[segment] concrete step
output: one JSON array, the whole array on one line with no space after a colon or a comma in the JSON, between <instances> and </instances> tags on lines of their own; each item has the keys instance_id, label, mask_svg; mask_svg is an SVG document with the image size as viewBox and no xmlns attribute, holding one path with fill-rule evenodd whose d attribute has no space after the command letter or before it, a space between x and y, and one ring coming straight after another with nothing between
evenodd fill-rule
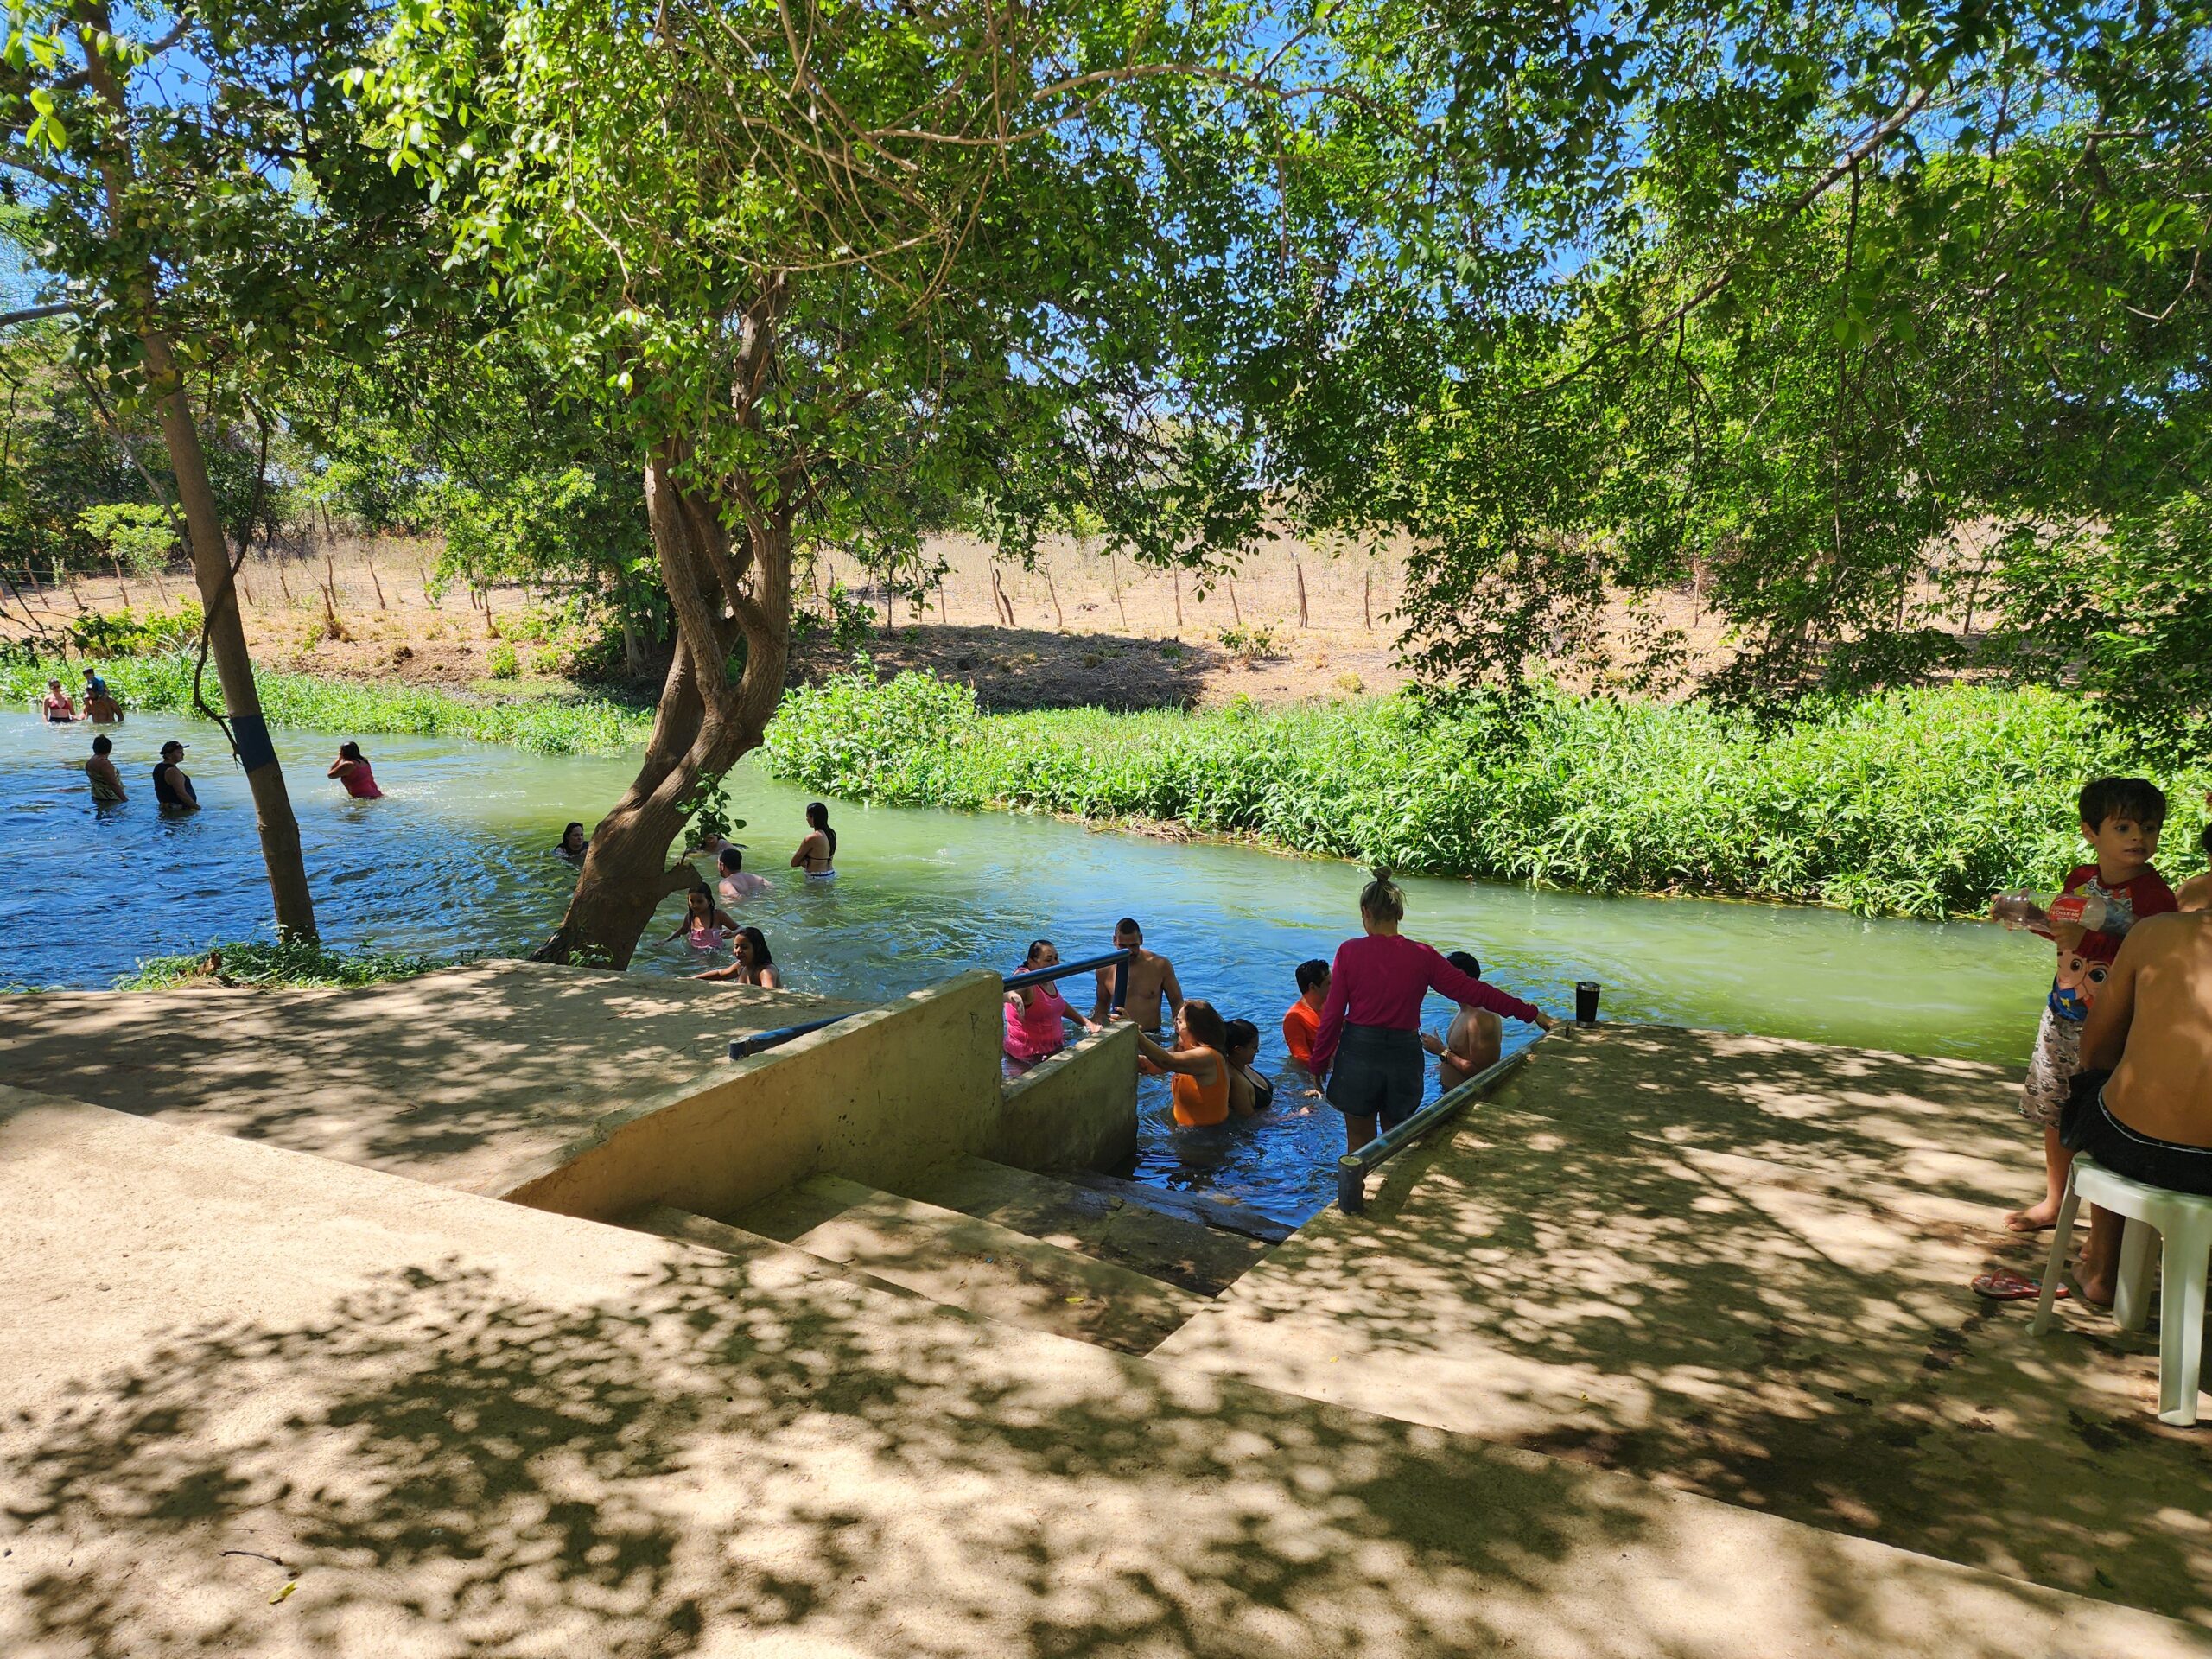
<instances>
[{"instance_id":1,"label":"concrete step","mask_svg":"<svg viewBox=\"0 0 2212 1659\"><path fill-rule=\"evenodd\" d=\"M1123 1192L1106 1191L973 1157L957 1157L909 1177L899 1185L902 1195L1014 1230L1030 1236L1211 1297L1220 1293L1266 1256L1268 1245L1249 1236L1221 1230L1189 1214L1170 1214Z\"/></svg>"},{"instance_id":2,"label":"concrete step","mask_svg":"<svg viewBox=\"0 0 2212 1659\"><path fill-rule=\"evenodd\" d=\"M1205 1299L1169 1283L951 1209L831 1176L819 1174L734 1217L736 1226L940 1302L1011 1325L1065 1336L1130 1353L1147 1352L1207 1303Z\"/></svg>"}]
</instances>

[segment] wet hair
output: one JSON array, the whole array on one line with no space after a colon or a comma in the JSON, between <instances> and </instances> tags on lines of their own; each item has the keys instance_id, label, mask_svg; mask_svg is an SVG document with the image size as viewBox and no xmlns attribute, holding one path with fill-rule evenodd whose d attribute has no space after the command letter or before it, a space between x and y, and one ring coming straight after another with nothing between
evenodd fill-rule
<instances>
[{"instance_id":1,"label":"wet hair","mask_svg":"<svg viewBox=\"0 0 2212 1659\"><path fill-rule=\"evenodd\" d=\"M817 801L810 804L805 810L805 818L810 828L825 836L830 856L834 860L837 844L837 833L830 824L828 810L825 804Z\"/></svg>"},{"instance_id":2,"label":"wet hair","mask_svg":"<svg viewBox=\"0 0 2212 1659\"><path fill-rule=\"evenodd\" d=\"M1036 965L1041 953L1045 950L1056 949L1052 941L1044 938L1031 941L1024 958L1024 967L1033 967Z\"/></svg>"},{"instance_id":3,"label":"wet hair","mask_svg":"<svg viewBox=\"0 0 2212 1659\"><path fill-rule=\"evenodd\" d=\"M694 886L687 894L687 917L697 914L701 899L706 900L706 916L711 922L714 908L714 896L710 888L703 882Z\"/></svg>"},{"instance_id":4,"label":"wet hair","mask_svg":"<svg viewBox=\"0 0 2212 1659\"><path fill-rule=\"evenodd\" d=\"M1295 971L1296 984L1301 994L1327 982L1331 977L1330 963L1319 958L1306 961L1299 964Z\"/></svg>"},{"instance_id":5,"label":"wet hair","mask_svg":"<svg viewBox=\"0 0 2212 1659\"><path fill-rule=\"evenodd\" d=\"M1471 979L1480 980L1482 974L1481 963L1471 953L1461 950L1447 953L1446 959L1448 963Z\"/></svg>"},{"instance_id":6,"label":"wet hair","mask_svg":"<svg viewBox=\"0 0 2212 1659\"><path fill-rule=\"evenodd\" d=\"M1227 1050L1239 1049L1249 1045L1256 1045L1258 1035L1257 1028L1253 1022L1240 1018L1227 1021L1223 1029Z\"/></svg>"},{"instance_id":7,"label":"wet hair","mask_svg":"<svg viewBox=\"0 0 2212 1659\"><path fill-rule=\"evenodd\" d=\"M1114 931L1116 936L1125 933L1134 934L1141 941L1142 931L1141 925L1133 918L1125 916L1116 922Z\"/></svg>"},{"instance_id":8,"label":"wet hair","mask_svg":"<svg viewBox=\"0 0 2212 1659\"><path fill-rule=\"evenodd\" d=\"M2091 830L2100 830L2107 821L2115 818L2127 819L2146 826L2162 825L2168 811L2165 794L2148 780L2138 778L2105 777L2094 779L2082 788L2077 801L2080 822Z\"/></svg>"},{"instance_id":9,"label":"wet hair","mask_svg":"<svg viewBox=\"0 0 2212 1659\"><path fill-rule=\"evenodd\" d=\"M735 873L742 869L742 851L734 844L725 843L717 853L717 863L719 868L727 873Z\"/></svg>"},{"instance_id":10,"label":"wet hair","mask_svg":"<svg viewBox=\"0 0 2212 1659\"><path fill-rule=\"evenodd\" d=\"M364 759L357 741L349 741L341 743L339 753L341 759L357 762L362 762Z\"/></svg>"},{"instance_id":11,"label":"wet hair","mask_svg":"<svg viewBox=\"0 0 2212 1659\"><path fill-rule=\"evenodd\" d=\"M580 822L572 821L566 824L556 845L556 851L564 853L568 851L568 843L570 832L581 830L584 827Z\"/></svg>"},{"instance_id":12,"label":"wet hair","mask_svg":"<svg viewBox=\"0 0 2212 1659\"><path fill-rule=\"evenodd\" d=\"M737 929L738 936L751 947L751 967L756 969L772 965L773 959L765 936L758 926L747 925Z\"/></svg>"},{"instance_id":13,"label":"wet hair","mask_svg":"<svg viewBox=\"0 0 2212 1659\"><path fill-rule=\"evenodd\" d=\"M1184 1001L1181 1013L1192 1038L1202 1045L1225 1055L1228 1041L1224 1022L1217 1012L1209 1001L1193 999Z\"/></svg>"},{"instance_id":14,"label":"wet hair","mask_svg":"<svg viewBox=\"0 0 2212 1659\"><path fill-rule=\"evenodd\" d=\"M94 754L104 756L109 754L112 748L111 740L104 734L93 737L92 747Z\"/></svg>"},{"instance_id":15,"label":"wet hair","mask_svg":"<svg viewBox=\"0 0 2212 1659\"><path fill-rule=\"evenodd\" d=\"M1391 881L1391 871L1388 866L1372 866L1373 880L1362 889L1358 906L1363 915L1378 921L1400 922L1404 917L1404 900L1402 892Z\"/></svg>"}]
</instances>

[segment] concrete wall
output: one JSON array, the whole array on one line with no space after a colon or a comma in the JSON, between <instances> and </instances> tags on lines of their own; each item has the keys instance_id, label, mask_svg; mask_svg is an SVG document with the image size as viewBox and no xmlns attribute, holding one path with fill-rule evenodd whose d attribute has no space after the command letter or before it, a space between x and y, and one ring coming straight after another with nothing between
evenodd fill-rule
<instances>
[{"instance_id":1,"label":"concrete wall","mask_svg":"<svg viewBox=\"0 0 2212 1659\"><path fill-rule=\"evenodd\" d=\"M610 1221L658 1202L721 1220L813 1173L830 1171L869 1185L894 1188L901 1175L959 1154L986 1155L998 1141L1001 1116L1001 982L997 975L977 970L652 1096L606 1118L500 1195L536 1208Z\"/></svg>"},{"instance_id":2,"label":"concrete wall","mask_svg":"<svg viewBox=\"0 0 2212 1659\"><path fill-rule=\"evenodd\" d=\"M1134 1026L1117 1023L1098 1035L1086 1037L1003 1087L1003 1116L983 1155L1018 1167L1034 1169L1079 1167L1111 1171L1134 1156L1136 1141L1136 1032Z\"/></svg>"}]
</instances>

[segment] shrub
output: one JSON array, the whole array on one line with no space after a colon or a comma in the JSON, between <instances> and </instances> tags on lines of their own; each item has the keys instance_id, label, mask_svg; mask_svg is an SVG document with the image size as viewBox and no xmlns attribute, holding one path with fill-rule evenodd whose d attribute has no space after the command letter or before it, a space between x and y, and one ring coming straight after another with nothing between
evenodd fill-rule
<instances>
[{"instance_id":1,"label":"shrub","mask_svg":"<svg viewBox=\"0 0 2212 1659\"><path fill-rule=\"evenodd\" d=\"M1235 626L1220 630L1219 638L1222 645L1238 659L1249 663L1271 658L1281 654L1281 641L1277 631L1268 625Z\"/></svg>"},{"instance_id":2,"label":"shrub","mask_svg":"<svg viewBox=\"0 0 2212 1659\"><path fill-rule=\"evenodd\" d=\"M68 626L67 632L77 649L86 656L104 659L141 656L196 647L203 625L203 611L197 602L186 601L172 611L150 610L142 615L128 608L118 613L86 614Z\"/></svg>"},{"instance_id":3,"label":"shrub","mask_svg":"<svg viewBox=\"0 0 2212 1659\"><path fill-rule=\"evenodd\" d=\"M2051 883L2075 858L2073 791L2096 772L2142 768L2125 740L2082 702L2046 692L1954 687L1806 709L1786 725L1766 728L1703 703L1611 702L1546 692L1517 712L1483 697L1426 702L1412 695L1265 712L1249 703L1195 715L1054 711L982 716L965 689L911 672L882 685L855 674L791 695L767 734L767 762L777 774L828 793L902 804L1046 810L1088 818L1147 817L1418 872L1513 879L1590 890L1701 893L1835 905L1862 912L1930 917L1980 912L1991 893L2017 882ZM2193 846L2209 777L2202 767L2168 780L2175 812L2167 846Z\"/></svg>"},{"instance_id":4,"label":"shrub","mask_svg":"<svg viewBox=\"0 0 2212 1659\"><path fill-rule=\"evenodd\" d=\"M513 646L503 640L493 646L487 656L487 671L489 677L494 679L512 679L518 677L520 670L518 657Z\"/></svg>"}]
</instances>

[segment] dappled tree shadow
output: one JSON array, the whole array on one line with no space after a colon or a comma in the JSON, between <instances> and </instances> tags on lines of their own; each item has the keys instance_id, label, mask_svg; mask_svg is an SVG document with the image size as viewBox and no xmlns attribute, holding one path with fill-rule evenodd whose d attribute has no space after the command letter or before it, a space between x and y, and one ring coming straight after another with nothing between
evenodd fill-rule
<instances>
[{"instance_id":1,"label":"dappled tree shadow","mask_svg":"<svg viewBox=\"0 0 2212 1659\"><path fill-rule=\"evenodd\" d=\"M1065 633L1046 629L976 627L925 623L871 633L863 648L882 677L912 668L972 687L985 712L1047 708L1099 707L1120 712L1195 707L1210 676L1229 659L1215 646L1183 641L1095 632ZM825 632L794 644L791 677L793 684L810 683L850 668L852 652L837 650Z\"/></svg>"},{"instance_id":2,"label":"dappled tree shadow","mask_svg":"<svg viewBox=\"0 0 2212 1659\"><path fill-rule=\"evenodd\" d=\"M518 963L498 962L367 988L296 991L212 988L130 995L69 991L10 998L0 1034L0 1071L15 1085L454 1185L494 1192L514 1167L569 1142L608 1111L721 1068L732 1037L855 1008L855 1004L740 986L692 983Z\"/></svg>"},{"instance_id":3,"label":"dappled tree shadow","mask_svg":"<svg viewBox=\"0 0 2212 1659\"><path fill-rule=\"evenodd\" d=\"M2017 1083L1994 1068L1745 1038L1610 1027L1547 1046L1499 1099L1482 1104L1458 1133L1385 1166L1363 1217L1322 1217L1168 1344L1163 1356L1638 1475L1756 1509L2187 1618L2212 1618L2212 1564L2202 1435L2156 1421L2156 1344L2084 1313L2041 1343L2026 1334L2030 1305L1999 1307L1974 1296L1968 1281L1996 1258L2039 1273L2042 1242L2011 1240L1999 1218L2040 1181L2037 1153L2010 1115ZM1326 1324L1326 1353L1306 1340Z\"/></svg>"}]
</instances>

